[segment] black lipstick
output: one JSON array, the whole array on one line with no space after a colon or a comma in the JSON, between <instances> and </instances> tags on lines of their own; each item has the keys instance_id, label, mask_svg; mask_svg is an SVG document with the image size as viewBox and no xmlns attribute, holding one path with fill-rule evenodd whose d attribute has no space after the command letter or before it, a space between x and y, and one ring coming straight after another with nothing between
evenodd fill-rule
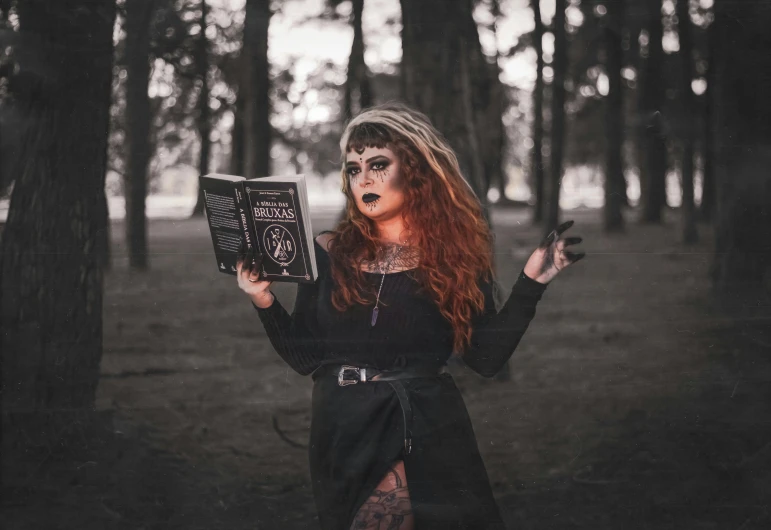
<instances>
[{"instance_id":1,"label":"black lipstick","mask_svg":"<svg viewBox=\"0 0 771 530\"><path fill-rule=\"evenodd\" d=\"M380 196L376 194L372 193L367 193L362 196L362 201L366 203L369 203L374 201L381 197Z\"/></svg>"}]
</instances>

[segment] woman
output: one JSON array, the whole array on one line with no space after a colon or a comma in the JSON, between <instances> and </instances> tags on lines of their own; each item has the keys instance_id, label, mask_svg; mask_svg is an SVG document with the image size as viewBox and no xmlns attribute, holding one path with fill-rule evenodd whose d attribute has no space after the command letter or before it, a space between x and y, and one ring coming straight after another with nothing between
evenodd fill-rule
<instances>
[{"instance_id":1,"label":"woman","mask_svg":"<svg viewBox=\"0 0 771 530\"><path fill-rule=\"evenodd\" d=\"M461 176L456 156L424 115L402 106L389 105L366 110L349 123L340 142L343 156L342 190L348 200L345 215L334 232L324 232L315 239L319 276L313 285L299 285L293 314L289 315L269 290L271 282L258 280L257 267L245 267L239 261L238 283L251 299L276 351L297 373L314 375L309 453L314 495L322 529L370 528L401 529L504 528L461 396L445 366L452 353L459 355L471 369L490 378L506 363L526 330L545 287L563 268L584 256L565 249L582 239L559 237L573 222L567 222L551 233L528 260L502 310L496 313L493 294L492 236L477 199Z\"/></svg>"}]
</instances>

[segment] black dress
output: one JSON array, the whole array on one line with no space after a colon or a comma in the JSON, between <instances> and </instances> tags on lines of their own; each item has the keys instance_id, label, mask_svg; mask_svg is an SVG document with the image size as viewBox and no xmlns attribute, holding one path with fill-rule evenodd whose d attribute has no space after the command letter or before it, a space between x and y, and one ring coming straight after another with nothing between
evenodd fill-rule
<instances>
[{"instance_id":1,"label":"black dress","mask_svg":"<svg viewBox=\"0 0 771 530\"><path fill-rule=\"evenodd\" d=\"M331 377L314 378L309 455L313 491L321 526L325 530L348 530L358 510L395 461L403 459L416 530L483 529L504 529L463 399L449 372L433 377L402 380L413 410L411 451L404 452L404 423L400 402L390 384L377 381L341 386ZM320 275L314 284L299 284L294 311L290 316L277 300L265 310L254 306L277 353L297 372L306 376L325 364L348 364L385 370L414 366L438 370L447 363L452 351L452 327L408 270L387 274L382 288L377 326L370 326L372 306L357 306L341 313L331 305L332 280L326 250L315 242ZM491 282L479 282L485 297L485 310L473 319L472 345L462 356L468 367L488 378L494 375L512 354L531 321L546 286L531 279L521 272L505 305L496 313ZM379 286L382 274L366 273L375 288Z\"/></svg>"}]
</instances>

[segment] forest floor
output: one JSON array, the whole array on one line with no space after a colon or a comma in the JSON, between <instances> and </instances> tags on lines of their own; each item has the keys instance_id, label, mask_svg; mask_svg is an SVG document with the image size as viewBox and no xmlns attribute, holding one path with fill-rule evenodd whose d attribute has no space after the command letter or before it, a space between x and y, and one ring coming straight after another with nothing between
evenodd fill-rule
<instances>
[{"instance_id":1,"label":"forest floor","mask_svg":"<svg viewBox=\"0 0 771 530\"><path fill-rule=\"evenodd\" d=\"M534 320L512 359L510 381L486 380L460 366L451 367L471 415L480 448L504 518L511 529L771 529L771 339L767 329L771 316L752 309L728 315L711 308L708 273L712 258L711 229L701 226L703 244L682 247L675 212L669 212L665 226L644 226L630 219L625 234L603 235L598 212L568 212L577 223L567 234L584 236L586 259L563 273L547 289ZM275 354L254 311L233 278L217 272L205 220L150 221L150 272L141 274L128 271L122 222L112 224L113 268L106 276L104 306L104 351L95 420L63 430L55 447L29 447L26 459L3 463L3 529L316 529L306 452L312 381L291 371ZM529 223L530 210L500 209L494 212L500 282L506 292L542 234ZM273 284L279 300L291 311L295 286ZM314 218L314 231L332 227L334 211Z\"/></svg>"}]
</instances>

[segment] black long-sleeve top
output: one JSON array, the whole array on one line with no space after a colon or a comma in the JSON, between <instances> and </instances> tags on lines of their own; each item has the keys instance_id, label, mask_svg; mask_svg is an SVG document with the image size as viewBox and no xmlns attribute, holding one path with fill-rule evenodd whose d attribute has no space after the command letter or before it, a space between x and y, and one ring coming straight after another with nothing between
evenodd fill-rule
<instances>
[{"instance_id":1,"label":"black long-sleeve top","mask_svg":"<svg viewBox=\"0 0 771 530\"><path fill-rule=\"evenodd\" d=\"M384 370L410 366L437 369L446 364L453 350L453 332L451 324L440 313L435 303L421 288L410 270L386 274L380 297L378 321L374 327L369 324L374 304L354 306L343 312L336 310L331 303L333 284L327 251L314 240L320 274L314 284L298 284L294 310L290 315L276 298L268 309L254 306L276 351L294 370L303 375L309 374L323 364L347 364ZM492 283L482 280L479 284L485 299L484 311L473 317L471 344L461 357L471 369L486 377L494 376L513 353L535 314L536 306L547 286L526 276L522 270L501 311L496 311ZM378 273L364 273L377 289L383 276Z\"/></svg>"}]
</instances>

